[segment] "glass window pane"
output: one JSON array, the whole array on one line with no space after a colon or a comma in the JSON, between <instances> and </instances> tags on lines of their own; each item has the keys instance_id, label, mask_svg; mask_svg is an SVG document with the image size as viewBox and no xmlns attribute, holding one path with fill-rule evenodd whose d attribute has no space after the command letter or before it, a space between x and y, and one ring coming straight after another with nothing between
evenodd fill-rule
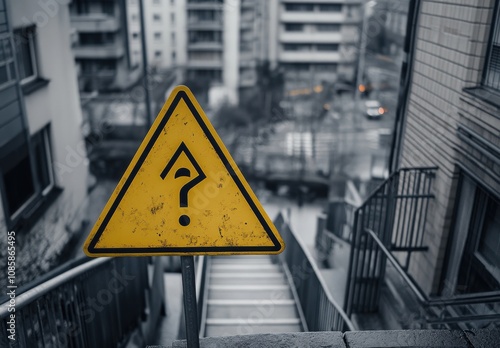
<instances>
[{"instance_id":1,"label":"glass window pane","mask_svg":"<svg viewBox=\"0 0 500 348\"><path fill-rule=\"evenodd\" d=\"M4 66L0 66L0 85L5 83L8 82L7 65L2 65Z\"/></svg>"},{"instance_id":2,"label":"glass window pane","mask_svg":"<svg viewBox=\"0 0 500 348\"><path fill-rule=\"evenodd\" d=\"M493 267L498 267L500 264L500 204L490 199L490 202L487 208L484 220L482 235L478 250L483 258Z\"/></svg>"},{"instance_id":3,"label":"glass window pane","mask_svg":"<svg viewBox=\"0 0 500 348\"><path fill-rule=\"evenodd\" d=\"M45 141L45 134L46 130L43 130L33 137L33 143L35 162L36 167L37 171L37 177L40 187L42 191L50 185L51 183L48 159L48 153L49 149L47 149Z\"/></svg>"},{"instance_id":4,"label":"glass window pane","mask_svg":"<svg viewBox=\"0 0 500 348\"><path fill-rule=\"evenodd\" d=\"M10 215L14 214L35 192L35 191L32 179L32 170L27 149L19 152L23 155L16 157L19 159L17 163L10 168L4 171L3 176L8 207Z\"/></svg>"},{"instance_id":5,"label":"glass window pane","mask_svg":"<svg viewBox=\"0 0 500 348\"><path fill-rule=\"evenodd\" d=\"M33 39L31 34L27 34L25 32L19 34L16 47L17 60L18 62L20 76L21 80L34 75L33 62L31 53L30 40Z\"/></svg>"}]
</instances>

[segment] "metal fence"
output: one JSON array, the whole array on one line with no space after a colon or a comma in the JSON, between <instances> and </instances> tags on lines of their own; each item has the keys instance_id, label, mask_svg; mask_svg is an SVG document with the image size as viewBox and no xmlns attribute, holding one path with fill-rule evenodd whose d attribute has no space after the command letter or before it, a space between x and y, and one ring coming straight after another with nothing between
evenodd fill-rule
<instances>
[{"instance_id":1,"label":"metal fence","mask_svg":"<svg viewBox=\"0 0 500 348\"><path fill-rule=\"evenodd\" d=\"M9 311L9 302L0 305L0 347L117 347L123 344L131 333L146 316L146 294L148 287L148 258L100 258L85 263L58 275L30 289L16 297L15 313ZM11 314L15 314L15 341L8 338L10 325L8 322Z\"/></svg>"},{"instance_id":2,"label":"metal fence","mask_svg":"<svg viewBox=\"0 0 500 348\"><path fill-rule=\"evenodd\" d=\"M280 256L287 273L291 275L298 297L305 321L307 325L304 331L340 331L355 330L353 325L341 307L332 297L329 292L325 282L312 256L305 245L296 237L281 213L274 222L286 244L286 248L282 255Z\"/></svg>"},{"instance_id":3,"label":"metal fence","mask_svg":"<svg viewBox=\"0 0 500 348\"><path fill-rule=\"evenodd\" d=\"M347 314L373 312L377 310L380 296L380 292L385 272L387 257L374 239L369 237L366 231L373 231L374 235L380 240L383 246L392 252L399 251L398 263L404 270L408 269L412 253L427 250L424 240L427 216L430 200L434 197L431 193L432 184L437 168L404 168L394 173L377 189L370 196L355 212L346 292L345 309Z\"/></svg>"}]
</instances>

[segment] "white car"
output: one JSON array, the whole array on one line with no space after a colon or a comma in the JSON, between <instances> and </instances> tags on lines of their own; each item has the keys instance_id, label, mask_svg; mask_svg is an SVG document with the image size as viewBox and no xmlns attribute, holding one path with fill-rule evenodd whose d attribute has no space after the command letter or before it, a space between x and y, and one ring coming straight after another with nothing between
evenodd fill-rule
<instances>
[{"instance_id":1,"label":"white car","mask_svg":"<svg viewBox=\"0 0 500 348\"><path fill-rule=\"evenodd\" d=\"M385 110L382 106L379 101L375 100L369 100L365 102L365 112L366 116L370 119L380 119L385 112Z\"/></svg>"}]
</instances>

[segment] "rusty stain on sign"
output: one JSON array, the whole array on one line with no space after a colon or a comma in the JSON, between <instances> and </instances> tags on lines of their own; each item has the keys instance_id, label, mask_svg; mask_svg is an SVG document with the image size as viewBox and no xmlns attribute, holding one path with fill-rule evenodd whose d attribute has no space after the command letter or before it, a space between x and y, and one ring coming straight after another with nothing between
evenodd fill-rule
<instances>
[{"instance_id":1,"label":"rusty stain on sign","mask_svg":"<svg viewBox=\"0 0 500 348\"><path fill-rule=\"evenodd\" d=\"M84 252L90 257L107 256L186 255L257 254L279 254L285 247L282 239L190 90L184 86L178 86L171 94L128 167L89 235L84 245Z\"/></svg>"}]
</instances>

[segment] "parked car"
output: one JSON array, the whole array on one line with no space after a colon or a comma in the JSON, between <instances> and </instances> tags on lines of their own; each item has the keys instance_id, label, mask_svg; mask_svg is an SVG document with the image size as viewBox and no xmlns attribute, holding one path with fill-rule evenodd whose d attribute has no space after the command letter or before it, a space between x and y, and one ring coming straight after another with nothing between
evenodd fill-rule
<instances>
[{"instance_id":1,"label":"parked car","mask_svg":"<svg viewBox=\"0 0 500 348\"><path fill-rule=\"evenodd\" d=\"M379 101L375 100L369 100L365 102L365 115L370 119L380 119L385 112L385 110L382 106Z\"/></svg>"}]
</instances>

